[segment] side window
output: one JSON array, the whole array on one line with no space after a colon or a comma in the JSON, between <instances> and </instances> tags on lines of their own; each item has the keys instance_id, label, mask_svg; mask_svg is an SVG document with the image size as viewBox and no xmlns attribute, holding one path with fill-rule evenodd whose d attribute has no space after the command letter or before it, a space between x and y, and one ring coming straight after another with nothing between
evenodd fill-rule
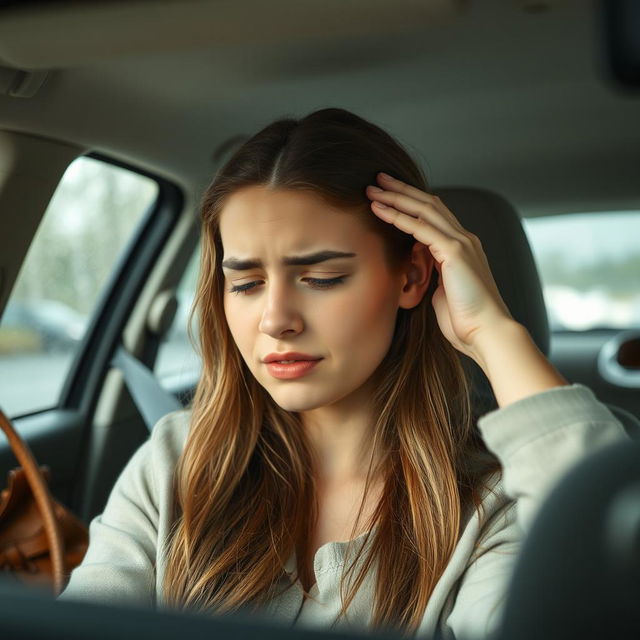
<instances>
[{"instance_id":1,"label":"side window","mask_svg":"<svg viewBox=\"0 0 640 640\"><path fill-rule=\"evenodd\" d=\"M0 322L0 404L9 416L17 416L56 406L69 368L89 325L93 311L130 238L158 196L158 184L152 179L90 157L80 157L69 166L51 200L31 245Z\"/></svg>"},{"instance_id":2,"label":"side window","mask_svg":"<svg viewBox=\"0 0 640 640\"><path fill-rule=\"evenodd\" d=\"M172 325L160 346L154 369L156 375L162 386L171 391L185 389L195 384L201 368L200 360L189 339L187 332L190 311L193 303L198 274L200 255L199 245L192 257L178 286L176 294L178 301L178 308ZM191 325L193 337L196 341L198 337L198 318L195 314Z\"/></svg>"},{"instance_id":3,"label":"side window","mask_svg":"<svg viewBox=\"0 0 640 640\"><path fill-rule=\"evenodd\" d=\"M612 328L627 329L640 327L640 211L577 214L524 218L523 223L539 269L551 328L554 331L582 331L599 328Z\"/></svg>"}]
</instances>

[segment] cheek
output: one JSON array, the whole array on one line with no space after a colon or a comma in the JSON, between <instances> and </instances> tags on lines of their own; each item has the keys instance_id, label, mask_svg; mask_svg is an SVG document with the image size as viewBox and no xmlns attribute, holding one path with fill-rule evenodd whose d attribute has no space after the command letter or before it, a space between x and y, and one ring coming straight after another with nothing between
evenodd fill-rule
<instances>
[{"instance_id":1,"label":"cheek","mask_svg":"<svg viewBox=\"0 0 640 640\"><path fill-rule=\"evenodd\" d=\"M375 351L388 345L392 335L397 311L397 301L392 294L391 290L382 286L362 287L363 294L345 296L337 301L326 310L325 325L332 326L336 344L357 350L359 345L371 351Z\"/></svg>"},{"instance_id":2,"label":"cheek","mask_svg":"<svg viewBox=\"0 0 640 640\"><path fill-rule=\"evenodd\" d=\"M230 332L241 353L245 355L245 343L249 336L249 332L248 327L250 320L247 313L242 311L241 305L227 296L225 296L224 303L224 307L225 315Z\"/></svg>"}]
</instances>

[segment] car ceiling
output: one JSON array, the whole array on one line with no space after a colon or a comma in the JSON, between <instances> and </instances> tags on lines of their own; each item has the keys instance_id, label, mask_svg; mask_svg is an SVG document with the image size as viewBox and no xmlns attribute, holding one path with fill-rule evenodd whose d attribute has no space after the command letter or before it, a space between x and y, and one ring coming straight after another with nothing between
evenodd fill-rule
<instances>
[{"instance_id":1,"label":"car ceiling","mask_svg":"<svg viewBox=\"0 0 640 640\"><path fill-rule=\"evenodd\" d=\"M248 136L280 116L298 117L327 106L345 107L389 130L422 163L432 186L470 185L490 188L506 196L526 215L619 208L638 208L638 168L640 157L640 96L618 88L609 77L597 3L584 0L525 1L521 0L342 0L261 2L257 0L131 0L127 2L16 4L0 11L0 128L21 131L69 142L125 160L174 179L193 193L203 188L239 136ZM16 80L13 68L47 76L33 97L11 97L8 89Z\"/></svg>"}]
</instances>

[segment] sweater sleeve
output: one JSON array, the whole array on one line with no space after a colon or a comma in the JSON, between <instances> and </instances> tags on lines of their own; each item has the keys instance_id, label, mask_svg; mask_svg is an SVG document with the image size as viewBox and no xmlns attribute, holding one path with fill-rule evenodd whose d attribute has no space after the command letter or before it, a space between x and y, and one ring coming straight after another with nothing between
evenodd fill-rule
<instances>
[{"instance_id":1,"label":"sweater sleeve","mask_svg":"<svg viewBox=\"0 0 640 640\"><path fill-rule=\"evenodd\" d=\"M610 444L628 438L623 426L605 405L600 403L589 388L580 384L556 387L523 399L504 408L492 411L479 419L478 425L484 440L490 450L497 455L503 466L503 481L506 494L517 502L517 521L523 531L528 530L538 508L558 480L573 466L584 458Z\"/></svg>"},{"instance_id":2,"label":"sweater sleeve","mask_svg":"<svg viewBox=\"0 0 640 640\"><path fill-rule=\"evenodd\" d=\"M528 531L541 504L564 474L582 459L613 442L628 438L622 425L588 388L579 383L549 389L488 413L478 420L478 426L486 444L502 463L502 489L506 495L502 507L494 513L484 527L472 556L461 580L454 604L446 619L443 636L462 640L488 637L499 625L508 584L524 534Z\"/></svg>"},{"instance_id":3,"label":"sweater sleeve","mask_svg":"<svg viewBox=\"0 0 640 640\"><path fill-rule=\"evenodd\" d=\"M150 437L135 452L115 482L103 512L92 520L89 527L89 545L83 561L72 572L65 590L59 595L59 599L78 599L125 605L154 607L156 603L156 564L161 513L166 484L170 476L172 457L170 447L172 438L171 430L180 411L163 417L154 428Z\"/></svg>"}]
</instances>

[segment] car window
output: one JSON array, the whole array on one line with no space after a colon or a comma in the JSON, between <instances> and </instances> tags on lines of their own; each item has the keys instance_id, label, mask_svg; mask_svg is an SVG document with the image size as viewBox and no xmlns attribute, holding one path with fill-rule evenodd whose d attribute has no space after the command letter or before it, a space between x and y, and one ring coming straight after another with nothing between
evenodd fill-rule
<instances>
[{"instance_id":1,"label":"car window","mask_svg":"<svg viewBox=\"0 0 640 640\"><path fill-rule=\"evenodd\" d=\"M92 157L83 156L75 160L68 168L51 200L31 245L0 322L0 404L8 415L17 416L56 406L68 371L88 328L92 313L129 240L158 196L158 184L150 178Z\"/></svg>"},{"instance_id":2,"label":"car window","mask_svg":"<svg viewBox=\"0 0 640 640\"><path fill-rule=\"evenodd\" d=\"M640 328L640 211L627 211L547 216L522 219L540 273L551 329L555 331L582 331L599 328Z\"/></svg>"},{"instance_id":3,"label":"car window","mask_svg":"<svg viewBox=\"0 0 640 640\"><path fill-rule=\"evenodd\" d=\"M176 290L178 305L174 320L159 349L155 364L154 371L162 386L169 390L173 390L186 387L192 384L200 371L201 365L200 359L189 339L187 331L190 310L193 303L198 274L200 255L200 249L198 245ZM197 341L198 318L195 314L192 323L192 330L193 338Z\"/></svg>"}]
</instances>

